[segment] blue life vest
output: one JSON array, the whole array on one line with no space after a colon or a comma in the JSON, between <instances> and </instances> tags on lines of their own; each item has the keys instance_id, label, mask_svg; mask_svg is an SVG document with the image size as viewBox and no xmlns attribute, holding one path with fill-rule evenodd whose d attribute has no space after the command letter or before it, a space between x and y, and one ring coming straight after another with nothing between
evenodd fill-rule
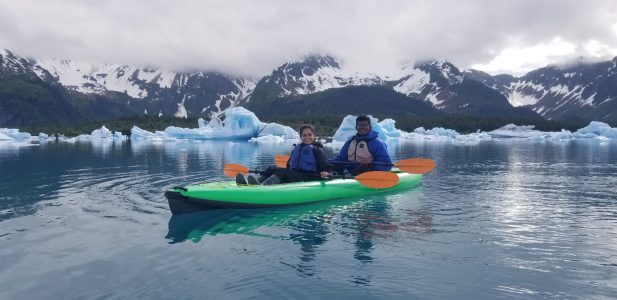
<instances>
[{"instance_id":1,"label":"blue life vest","mask_svg":"<svg viewBox=\"0 0 617 300\"><path fill-rule=\"evenodd\" d=\"M311 145L301 144L297 144L292 151L290 157L290 163L289 168L292 170L301 170L307 172L318 173L318 169L317 162L314 151L316 146Z\"/></svg>"}]
</instances>

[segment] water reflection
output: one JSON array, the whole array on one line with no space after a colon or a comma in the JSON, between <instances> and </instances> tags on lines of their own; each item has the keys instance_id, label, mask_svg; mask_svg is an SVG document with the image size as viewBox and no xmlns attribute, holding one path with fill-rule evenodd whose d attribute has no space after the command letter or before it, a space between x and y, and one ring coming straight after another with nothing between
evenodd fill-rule
<instances>
[{"instance_id":1,"label":"water reflection","mask_svg":"<svg viewBox=\"0 0 617 300\"><path fill-rule=\"evenodd\" d=\"M350 256L362 264L372 263L375 259L373 253L375 246L389 240L395 241L401 238L406 238L410 235L423 235L432 233L432 215L429 210L413 208L394 208L393 201L399 200L400 195L379 195L369 198L357 198L333 200L312 204L270 209L242 209L216 210L184 215L173 215L168 224L168 233L165 238L172 244L188 241L196 243L203 242L206 236L238 234L269 239L288 241L296 245L298 250L297 261L282 261L282 263L294 269L302 276L316 276L318 271L314 262L323 247L332 239L336 241L343 239L348 240L353 247ZM352 281L357 284L370 284L371 276L356 275ZM404 198L405 203L413 203L416 194L412 189Z\"/></svg>"}]
</instances>

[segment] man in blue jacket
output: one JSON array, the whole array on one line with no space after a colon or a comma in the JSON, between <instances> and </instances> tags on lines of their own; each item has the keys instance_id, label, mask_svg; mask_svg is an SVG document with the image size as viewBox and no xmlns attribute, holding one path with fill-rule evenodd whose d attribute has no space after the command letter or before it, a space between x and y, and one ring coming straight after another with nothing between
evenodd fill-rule
<instances>
[{"instance_id":1,"label":"man in blue jacket","mask_svg":"<svg viewBox=\"0 0 617 300\"><path fill-rule=\"evenodd\" d=\"M341 150L338 156L330 160L334 165L336 169L339 173L357 175L369 171L389 171L391 168L391 160L387 150L386 144L378 138L378 133L372 130L371 122L369 117L363 115L356 117L356 129L357 133L346 141ZM352 162L348 164L336 163L337 162Z\"/></svg>"}]
</instances>

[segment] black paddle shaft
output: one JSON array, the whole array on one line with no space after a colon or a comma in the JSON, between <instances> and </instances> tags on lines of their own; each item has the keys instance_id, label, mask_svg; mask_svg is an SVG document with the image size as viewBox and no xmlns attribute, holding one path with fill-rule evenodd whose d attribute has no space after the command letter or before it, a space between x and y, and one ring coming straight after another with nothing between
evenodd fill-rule
<instances>
[{"instance_id":1,"label":"black paddle shaft","mask_svg":"<svg viewBox=\"0 0 617 300\"><path fill-rule=\"evenodd\" d=\"M334 164L362 164L364 163L356 162L350 162L334 161L330 161L327 163ZM366 165L383 166L394 166L394 164L390 163L366 163Z\"/></svg>"}]
</instances>

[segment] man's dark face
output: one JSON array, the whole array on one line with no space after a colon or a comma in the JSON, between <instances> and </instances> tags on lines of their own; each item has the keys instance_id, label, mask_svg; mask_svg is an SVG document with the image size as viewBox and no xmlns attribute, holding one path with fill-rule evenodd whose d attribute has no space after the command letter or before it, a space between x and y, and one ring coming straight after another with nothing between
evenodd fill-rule
<instances>
[{"instance_id":1,"label":"man's dark face","mask_svg":"<svg viewBox=\"0 0 617 300\"><path fill-rule=\"evenodd\" d=\"M361 122L357 122L356 126L357 134L361 135L365 135L368 134L371 129L370 126L370 122L364 121L359 121Z\"/></svg>"}]
</instances>

